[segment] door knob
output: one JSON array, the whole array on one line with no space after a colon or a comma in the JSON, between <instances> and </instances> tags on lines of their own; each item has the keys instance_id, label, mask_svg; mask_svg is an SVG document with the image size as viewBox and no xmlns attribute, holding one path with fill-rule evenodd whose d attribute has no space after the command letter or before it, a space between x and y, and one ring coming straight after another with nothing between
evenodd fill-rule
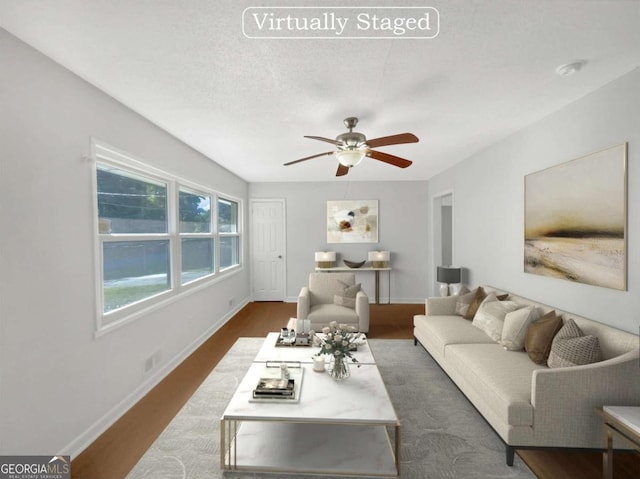
<instances>
[{"instance_id":1,"label":"door knob","mask_svg":"<svg viewBox=\"0 0 640 479\"><path fill-rule=\"evenodd\" d=\"M278 258L281 259L282 259L282 255L278 255Z\"/></svg>"}]
</instances>

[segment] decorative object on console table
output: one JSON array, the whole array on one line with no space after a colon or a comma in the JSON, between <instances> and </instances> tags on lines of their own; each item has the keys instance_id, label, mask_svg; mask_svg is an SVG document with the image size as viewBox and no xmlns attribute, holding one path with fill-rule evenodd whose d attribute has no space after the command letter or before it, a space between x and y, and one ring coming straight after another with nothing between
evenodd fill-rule
<instances>
[{"instance_id":1,"label":"decorative object on console table","mask_svg":"<svg viewBox=\"0 0 640 479\"><path fill-rule=\"evenodd\" d=\"M370 261L373 268L388 268L390 259L390 251L370 251L368 254L368 260Z\"/></svg>"},{"instance_id":2,"label":"decorative object on console table","mask_svg":"<svg viewBox=\"0 0 640 479\"><path fill-rule=\"evenodd\" d=\"M343 260L344 263L347 267L356 269L362 267L365 263L367 261L355 262L344 259Z\"/></svg>"},{"instance_id":3,"label":"decorative object on console table","mask_svg":"<svg viewBox=\"0 0 640 479\"><path fill-rule=\"evenodd\" d=\"M437 282L442 283L440 286L440 292L441 296L449 296L450 284L455 284L460 283L461 277L461 270L459 267L447 266L437 266Z\"/></svg>"},{"instance_id":4,"label":"decorative object on console table","mask_svg":"<svg viewBox=\"0 0 640 479\"><path fill-rule=\"evenodd\" d=\"M318 268L333 268L333 264L336 260L336 251L316 251L315 257Z\"/></svg>"}]
</instances>

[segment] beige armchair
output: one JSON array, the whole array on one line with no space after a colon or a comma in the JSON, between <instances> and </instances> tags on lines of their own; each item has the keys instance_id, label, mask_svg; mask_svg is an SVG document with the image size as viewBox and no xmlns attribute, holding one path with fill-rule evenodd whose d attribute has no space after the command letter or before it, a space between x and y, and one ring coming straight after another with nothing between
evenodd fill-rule
<instances>
[{"instance_id":1,"label":"beige armchair","mask_svg":"<svg viewBox=\"0 0 640 479\"><path fill-rule=\"evenodd\" d=\"M358 332L368 333L370 320L369 311L369 299L365 292L360 290L355 293L356 286L354 273L310 273L309 278L309 285L303 287L298 297L297 308L297 319L309 319L312 330L319 331L333 321L342 324L348 324L354 326Z\"/></svg>"}]
</instances>

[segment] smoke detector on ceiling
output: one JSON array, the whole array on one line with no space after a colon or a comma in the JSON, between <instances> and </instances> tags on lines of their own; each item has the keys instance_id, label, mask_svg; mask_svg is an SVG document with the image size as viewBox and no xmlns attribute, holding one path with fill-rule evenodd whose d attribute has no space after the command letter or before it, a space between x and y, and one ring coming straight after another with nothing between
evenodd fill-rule
<instances>
[{"instance_id":1,"label":"smoke detector on ceiling","mask_svg":"<svg viewBox=\"0 0 640 479\"><path fill-rule=\"evenodd\" d=\"M571 63L565 64L558 66L555 70L556 74L560 76L569 76L574 74L578 72L586 65L587 61L585 60L578 60Z\"/></svg>"}]
</instances>

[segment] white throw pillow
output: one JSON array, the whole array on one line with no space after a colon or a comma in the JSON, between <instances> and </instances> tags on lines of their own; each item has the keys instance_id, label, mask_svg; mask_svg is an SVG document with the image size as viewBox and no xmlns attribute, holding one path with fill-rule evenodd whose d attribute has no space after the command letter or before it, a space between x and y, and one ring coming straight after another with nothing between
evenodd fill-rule
<instances>
[{"instance_id":1,"label":"white throw pillow","mask_svg":"<svg viewBox=\"0 0 640 479\"><path fill-rule=\"evenodd\" d=\"M504 320L507 313L514 311L519 307L514 301L498 301L495 295L492 292L483 302L478 309L473 319L472 324L482 330L493 340L497 342L501 339Z\"/></svg>"},{"instance_id":2,"label":"white throw pillow","mask_svg":"<svg viewBox=\"0 0 640 479\"><path fill-rule=\"evenodd\" d=\"M523 350L524 348L526 336L529 325L541 317L537 307L529 306L524 308L510 312L505 315L504 320L500 343L506 350L514 351Z\"/></svg>"}]
</instances>

